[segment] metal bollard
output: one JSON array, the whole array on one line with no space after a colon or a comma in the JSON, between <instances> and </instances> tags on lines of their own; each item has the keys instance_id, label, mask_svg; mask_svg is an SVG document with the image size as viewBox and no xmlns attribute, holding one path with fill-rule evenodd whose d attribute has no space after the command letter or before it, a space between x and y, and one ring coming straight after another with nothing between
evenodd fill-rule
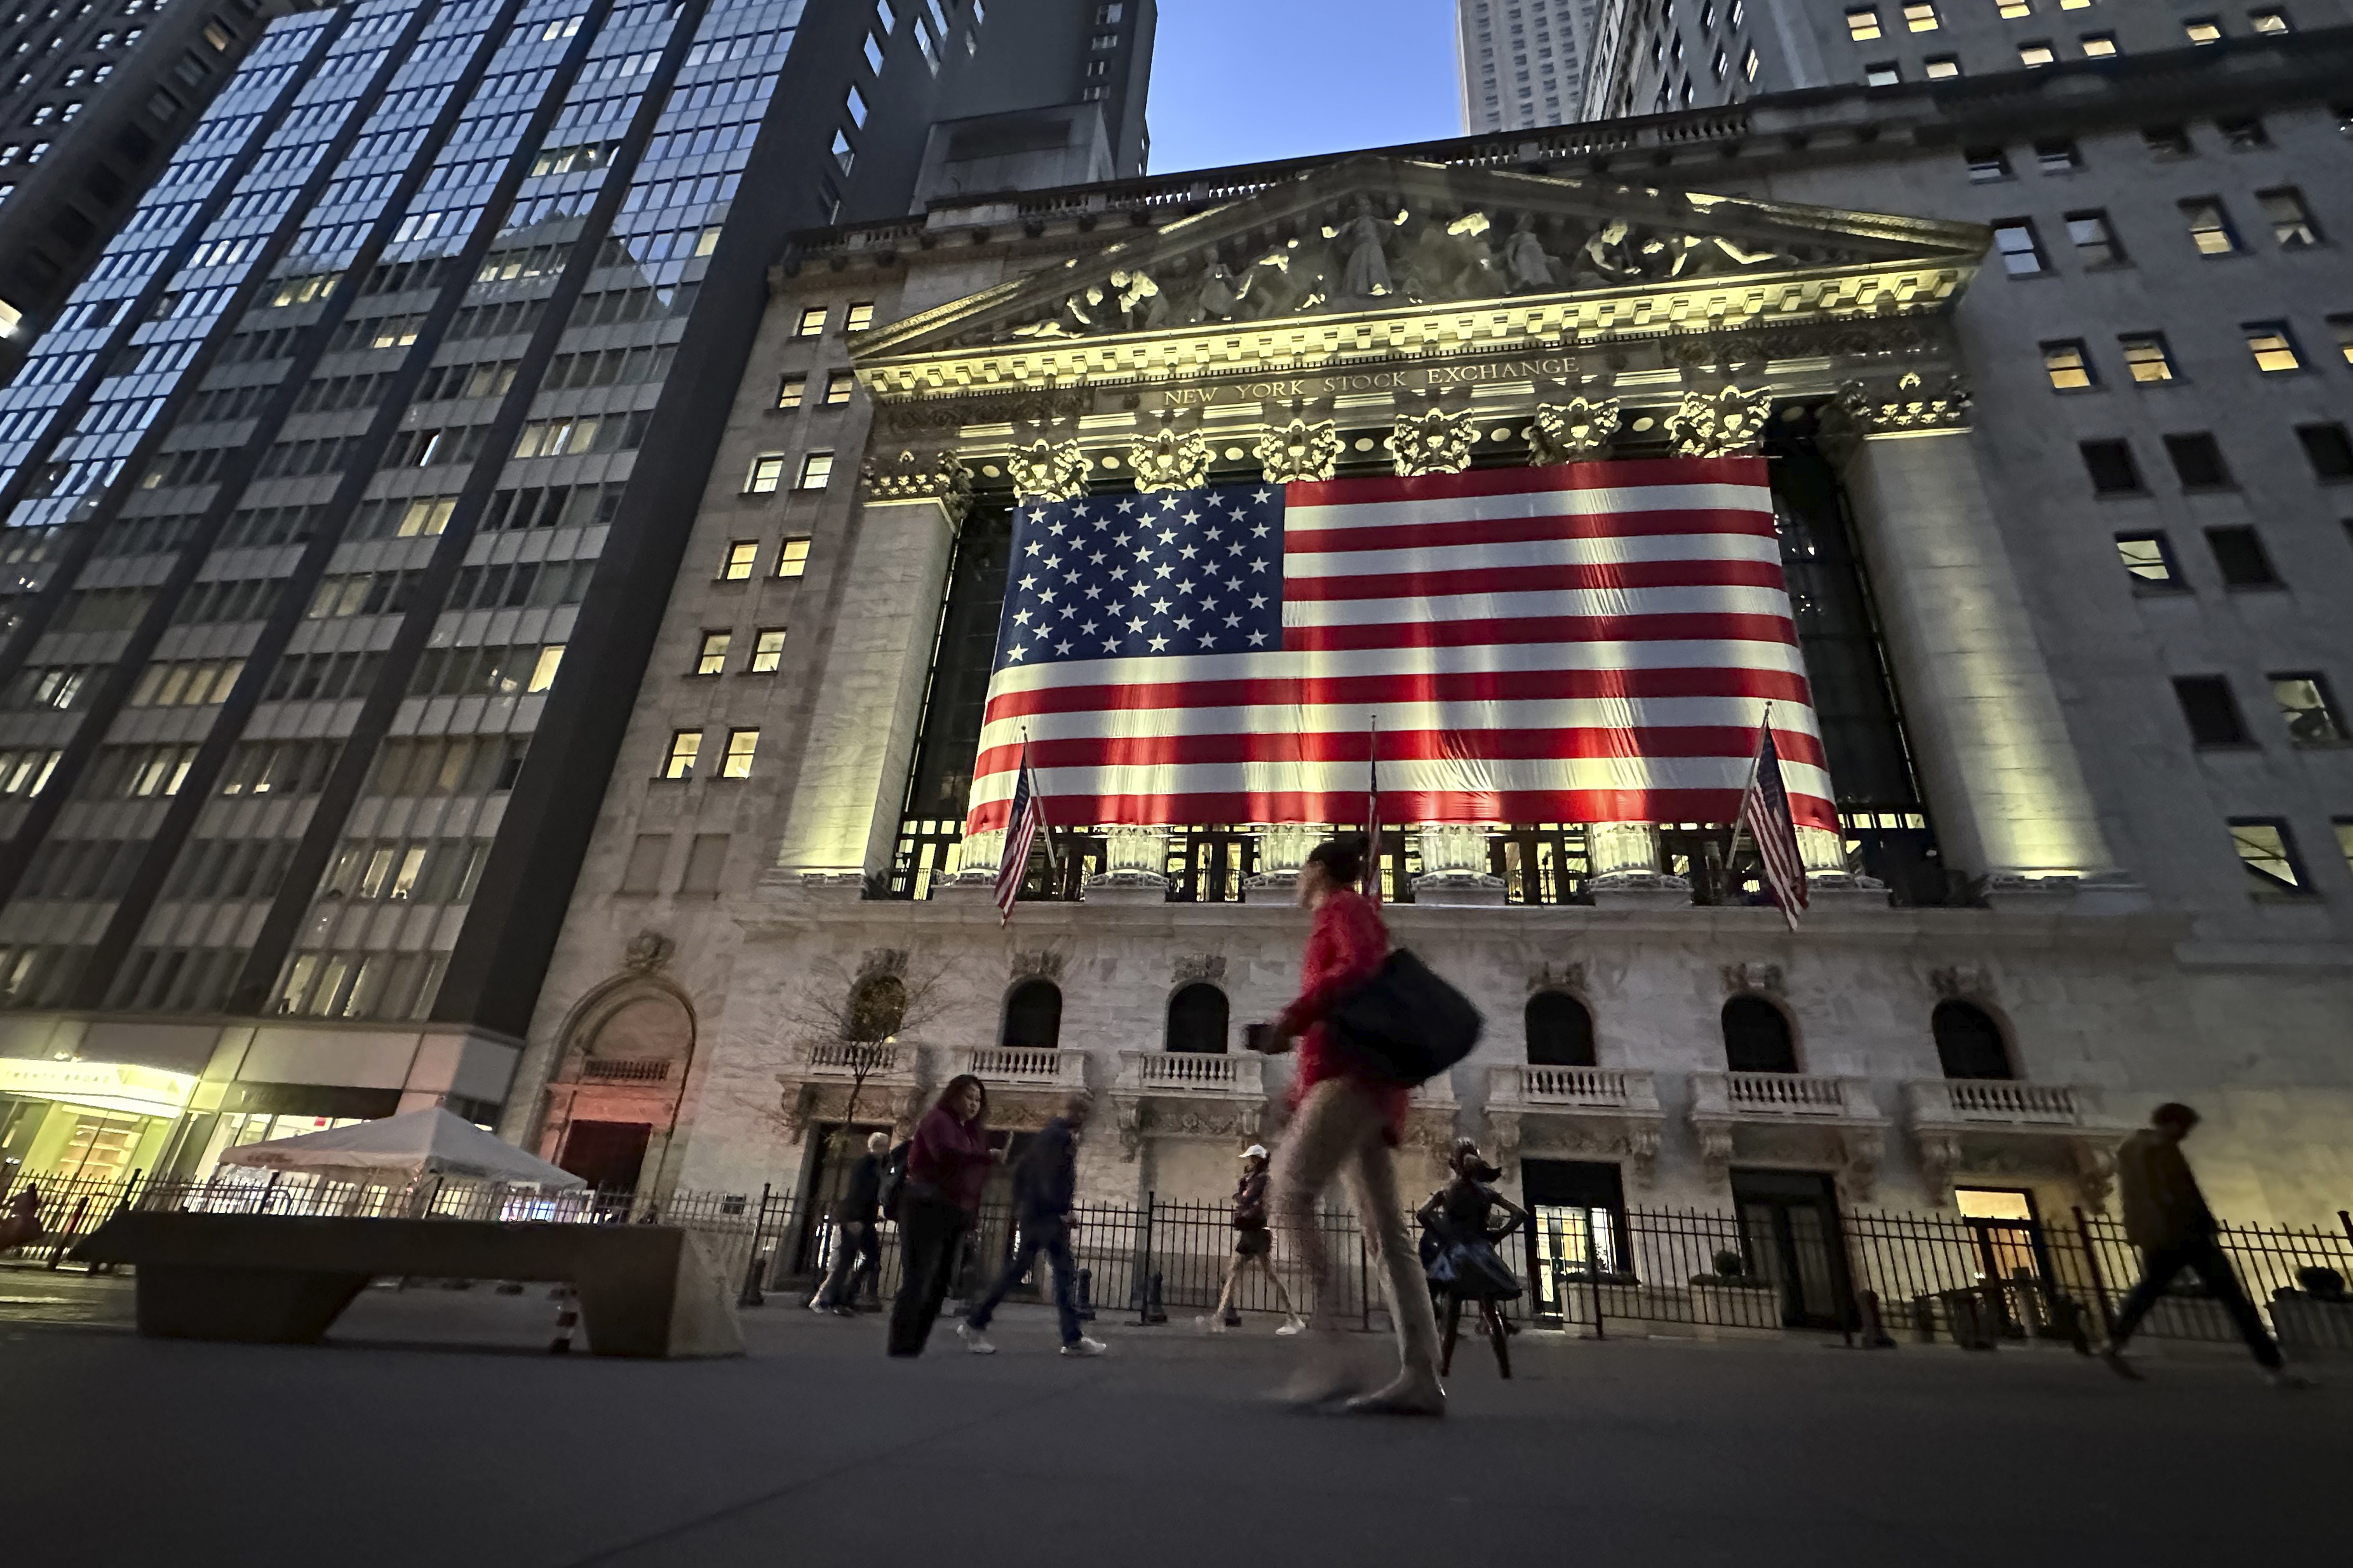
<instances>
[{"instance_id":1,"label":"metal bollard","mask_svg":"<svg viewBox=\"0 0 2353 1568\"><path fill-rule=\"evenodd\" d=\"M1091 1321L1097 1316L1092 1299L1092 1268L1082 1268L1076 1271L1075 1279L1077 1314L1083 1321Z\"/></svg>"},{"instance_id":2,"label":"metal bollard","mask_svg":"<svg viewBox=\"0 0 2353 1568\"><path fill-rule=\"evenodd\" d=\"M578 1320L576 1291L573 1286L565 1285L560 1289L559 1297L560 1304L554 1334L548 1348L550 1354L567 1354L572 1350L573 1341Z\"/></svg>"},{"instance_id":3,"label":"metal bollard","mask_svg":"<svg viewBox=\"0 0 2353 1568\"><path fill-rule=\"evenodd\" d=\"M1163 1294L1163 1277L1160 1271L1155 1270L1150 1275L1141 1321L1145 1325L1165 1324L1167 1321Z\"/></svg>"},{"instance_id":4,"label":"metal bollard","mask_svg":"<svg viewBox=\"0 0 2353 1568\"><path fill-rule=\"evenodd\" d=\"M1858 1293L1857 1301L1859 1310L1861 1343L1864 1349L1884 1349L1896 1348L1896 1342L1887 1331L1883 1320L1881 1301L1876 1290L1865 1289Z\"/></svg>"}]
</instances>

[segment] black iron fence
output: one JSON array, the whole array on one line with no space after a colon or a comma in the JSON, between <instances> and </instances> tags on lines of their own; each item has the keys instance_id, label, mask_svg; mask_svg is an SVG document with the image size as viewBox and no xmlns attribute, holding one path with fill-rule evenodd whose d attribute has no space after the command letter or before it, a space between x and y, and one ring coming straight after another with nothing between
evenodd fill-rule
<instances>
[{"instance_id":1,"label":"black iron fence","mask_svg":"<svg viewBox=\"0 0 2353 1568\"><path fill-rule=\"evenodd\" d=\"M1634 1331L1738 1335L1799 1330L1980 1345L2033 1339L2096 1343L2141 1269L2118 1222L2076 1210L2054 1222L1820 1209L1801 1226L1766 1211L1537 1208L1531 1227L1501 1244L1528 1288L1506 1310L1518 1321L1606 1335L1614 1322ZM0 1254L13 1267L58 1268L75 1243L120 1209L459 1218L517 1223L668 1224L689 1229L748 1305L772 1292L807 1300L842 1237L831 1216L792 1194L681 1192L655 1196L590 1189L561 1195L438 1179L396 1187L242 1173L197 1184L34 1175L0 1193L0 1217L32 1186L40 1236ZM1225 1205L1147 1199L1140 1205L1081 1205L1071 1238L1087 1304L1093 1313L1150 1323L1209 1312L1235 1261L1235 1235ZM2243 1285L2285 1342L2352 1350L2353 1218L2340 1211L2336 1227L2223 1224L2217 1237ZM1330 1311L1361 1329L1386 1323L1377 1267L1355 1216L1331 1210L1315 1222L1332 1261ZM1309 1309L1313 1287L1297 1230L1278 1226L1266 1264L1237 1274L1230 1304L1244 1313ZM2158 1303L2139 1331L2159 1338L2226 1342L2235 1332L2221 1305L2187 1277ZM1015 1247L1015 1217L1008 1206L989 1205L969 1231L954 1294L967 1300L985 1290ZM896 1226L880 1226L880 1272L866 1305L890 1299L901 1276ZM1041 1266L1022 1292L1044 1300L1050 1286Z\"/></svg>"}]
</instances>

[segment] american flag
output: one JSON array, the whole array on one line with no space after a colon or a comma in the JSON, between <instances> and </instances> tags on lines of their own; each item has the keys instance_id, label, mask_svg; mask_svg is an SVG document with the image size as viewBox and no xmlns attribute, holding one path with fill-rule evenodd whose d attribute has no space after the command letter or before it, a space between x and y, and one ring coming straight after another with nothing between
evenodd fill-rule
<instances>
[{"instance_id":1,"label":"american flag","mask_svg":"<svg viewBox=\"0 0 2353 1568\"><path fill-rule=\"evenodd\" d=\"M1364 876L1364 896L1377 908L1382 903L1380 788L1378 777L1378 749L1377 719L1367 726L1368 764L1366 814L1366 862Z\"/></svg>"},{"instance_id":2,"label":"american flag","mask_svg":"<svg viewBox=\"0 0 2353 1568\"><path fill-rule=\"evenodd\" d=\"M1386 805L1398 821L1446 823L1732 821L1740 804L1754 731L1771 703L1798 820L1833 826L1832 796L1782 574L1764 462L1757 458L1650 460L1475 470L1455 475L1249 485L1021 503L965 831L1011 823L1026 758L1064 824L1350 823L1362 812L1370 711L1385 721Z\"/></svg>"},{"instance_id":3,"label":"american flag","mask_svg":"<svg viewBox=\"0 0 2353 1568\"><path fill-rule=\"evenodd\" d=\"M1807 882L1774 736L1768 723L1760 722L1751 780L1741 802L1736 827L1746 832L1758 849L1765 881L1792 931L1798 928L1799 913L1808 907Z\"/></svg>"},{"instance_id":4,"label":"american flag","mask_svg":"<svg viewBox=\"0 0 2353 1568\"><path fill-rule=\"evenodd\" d=\"M1009 829L998 868L995 896L1002 924L1008 924L1025 874L1031 847L1043 823L1042 808L1037 792L1035 776L1028 763L1026 742L1016 768L1015 791L1009 806ZM1049 852L1051 858L1051 842L1049 838Z\"/></svg>"}]
</instances>

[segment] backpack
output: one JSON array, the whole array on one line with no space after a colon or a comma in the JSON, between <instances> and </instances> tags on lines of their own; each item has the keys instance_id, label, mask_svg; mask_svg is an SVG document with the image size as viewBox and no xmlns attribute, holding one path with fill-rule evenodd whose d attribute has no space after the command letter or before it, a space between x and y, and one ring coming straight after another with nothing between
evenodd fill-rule
<instances>
[{"instance_id":1,"label":"backpack","mask_svg":"<svg viewBox=\"0 0 2353 1568\"><path fill-rule=\"evenodd\" d=\"M1408 949L1393 949L1373 978L1333 1008L1324 1020L1327 1034L1372 1074L1390 1082L1413 1087L1444 1072L1468 1056L1481 1036L1484 1020L1466 996L1437 975Z\"/></svg>"},{"instance_id":2,"label":"backpack","mask_svg":"<svg viewBox=\"0 0 2353 1568\"><path fill-rule=\"evenodd\" d=\"M912 1143L912 1140L900 1143L890 1151L885 1160L878 1189L878 1205L882 1218L898 1224L900 1200L906 1184L907 1167Z\"/></svg>"}]
</instances>

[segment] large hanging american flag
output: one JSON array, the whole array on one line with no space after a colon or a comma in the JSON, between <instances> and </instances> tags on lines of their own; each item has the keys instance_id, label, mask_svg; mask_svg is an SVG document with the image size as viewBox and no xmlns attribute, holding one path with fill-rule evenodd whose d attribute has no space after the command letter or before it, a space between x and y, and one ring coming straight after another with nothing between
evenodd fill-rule
<instances>
[{"instance_id":1,"label":"large hanging american flag","mask_svg":"<svg viewBox=\"0 0 2353 1568\"><path fill-rule=\"evenodd\" d=\"M1403 822L1730 822L1739 807L1757 727L1770 702L1797 821L1834 826L1831 792L1783 577L1763 460L1727 458L1623 461L1022 502L965 831L1007 827L1027 732L1035 785L1064 824L1352 823L1364 813L1368 711L1381 715L1384 806Z\"/></svg>"}]
</instances>

